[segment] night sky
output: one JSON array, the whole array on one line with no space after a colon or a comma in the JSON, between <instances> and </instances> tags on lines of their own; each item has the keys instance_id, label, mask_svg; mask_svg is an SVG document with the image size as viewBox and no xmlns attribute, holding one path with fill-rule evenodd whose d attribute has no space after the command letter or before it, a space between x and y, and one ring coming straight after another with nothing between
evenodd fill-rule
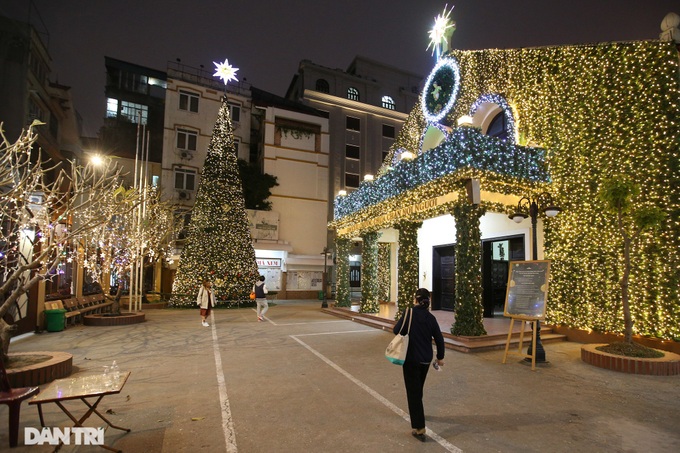
<instances>
[{"instance_id":1,"label":"night sky","mask_svg":"<svg viewBox=\"0 0 680 453\"><path fill-rule=\"evenodd\" d=\"M49 34L48 45L55 69L53 79L72 88L76 107L84 119L84 136L95 136L105 113L104 85L105 81L104 55L164 71L168 62L180 58L183 64L214 70L213 62L228 58L230 64L239 68L237 77L265 90L283 96L301 60L306 59L328 67L346 69L357 54L426 76L435 64L428 47L428 32L436 15L442 12L447 1L433 0L242 0L114 0L32 0ZM509 48L652 39L658 39L661 21L668 12L680 13L680 2L674 0L456 0L452 15L457 27L453 35L453 47L462 49ZM0 14L27 21L30 0L1 0Z\"/></svg>"}]
</instances>

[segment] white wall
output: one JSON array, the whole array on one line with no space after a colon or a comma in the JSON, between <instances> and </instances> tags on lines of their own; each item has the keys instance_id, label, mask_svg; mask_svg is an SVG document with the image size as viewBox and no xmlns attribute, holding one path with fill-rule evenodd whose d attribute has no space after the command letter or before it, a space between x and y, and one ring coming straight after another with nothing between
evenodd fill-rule
<instances>
[{"instance_id":1,"label":"white wall","mask_svg":"<svg viewBox=\"0 0 680 453\"><path fill-rule=\"evenodd\" d=\"M433 257L432 250L434 246L454 244L456 240L456 234L455 221L451 215L446 215L436 218L425 220L418 233L419 259L419 285L432 290L432 261ZM525 259L531 259L531 239L530 235L531 225L530 219L525 219L522 223L518 224L508 218L507 214L493 213L487 213L480 220L480 228L483 239L489 239L523 234L525 238ZM539 219L538 228L538 259L543 259L543 240L542 223Z\"/></svg>"}]
</instances>

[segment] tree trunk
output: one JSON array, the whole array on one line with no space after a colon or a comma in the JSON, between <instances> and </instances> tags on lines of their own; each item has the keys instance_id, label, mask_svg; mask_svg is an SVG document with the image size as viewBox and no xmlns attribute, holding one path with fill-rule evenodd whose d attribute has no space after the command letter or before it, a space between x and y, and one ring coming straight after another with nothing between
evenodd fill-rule
<instances>
[{"instance_id":1,"label":"tree trunk","mask_svg":"<svg viewBox=\"0 0 680 453\"><path fill-rule=\"evenodd\" d=\"M10 325L0 318L0 341L2 346L2 350L0 352L0 359L5 363L7 363L9 346L12 335L17 329L17 325Z\"/></svg>"},{"instance_id":2,"label":"tree trunk","mask_svg":"<svg viewBox=\"0 0 680 453\"><path fill-rule=\"evenodd\" d=\"M624 271L620 282L622 299L622 303L624 318L624 325L625 329L624 334L624 340L628 343L632 343L632 330L633 324L630 310L629 297L629 293L628 289L629 285L629 279L631 267L630 258L630 254L631 240L629 236L624 234Z\"/></svg>"}]
</instances>

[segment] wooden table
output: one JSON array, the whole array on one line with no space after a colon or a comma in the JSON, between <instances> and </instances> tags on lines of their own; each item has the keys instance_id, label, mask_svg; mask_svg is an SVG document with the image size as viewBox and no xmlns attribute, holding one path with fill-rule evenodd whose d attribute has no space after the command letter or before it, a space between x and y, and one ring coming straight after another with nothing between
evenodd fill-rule
<instances>
[{"instance_id":1,"label":"wooden table","mask_svg":"<svg viewBox=\"0 0 680 453\"><path fill-rule=\"evenodd\" d=\"M131 372L121 372L117 377L112 374L105 374L87 375L56 380L51 383L37 395L29 401L29 405L37 405L41 424L43 428L45 426L42 409L42 404L55 403L74 423L73 427L83 427L82 423L94 413L109 426L123 431L130 432L130 428L125 428L114 425L96 409L99 404L105 396L120 393ZM89 409L78 419L64 406L63 401L81 400ZM99 446L111 451L120 451L104 445ZM90 403L86 398L96 398L94 403ZM61 443L53 451L59 450Z\"/></svg>"}]
</instances>

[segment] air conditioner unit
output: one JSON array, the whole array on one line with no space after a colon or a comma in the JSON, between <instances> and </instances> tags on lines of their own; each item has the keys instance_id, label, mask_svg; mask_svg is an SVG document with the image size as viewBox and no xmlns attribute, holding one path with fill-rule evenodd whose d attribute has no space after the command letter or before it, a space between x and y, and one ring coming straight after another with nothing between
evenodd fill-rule
<instances>
[{"instance_id":1,"label":"air conditioner unit","mask_svg":"<svg viewBox=\"0 0 680 453\"><path fill-rule=\"evenodd\" d=\"M191 160L193 157L192 153L188 151L183 151L180 153L180 157L183 159L187 160Z\"/></svg>"},{"instance_id":2,"label":"air conditioner unit","mask_svg":"<svg viewBox=\"0 0 680 453\"><path fill-rule=\"evenodd\" d=\"M184 200L189 200L190 198L190 193L186 191L180 191L178 194L179 199Z\"/></svg>"}]
</instances>

